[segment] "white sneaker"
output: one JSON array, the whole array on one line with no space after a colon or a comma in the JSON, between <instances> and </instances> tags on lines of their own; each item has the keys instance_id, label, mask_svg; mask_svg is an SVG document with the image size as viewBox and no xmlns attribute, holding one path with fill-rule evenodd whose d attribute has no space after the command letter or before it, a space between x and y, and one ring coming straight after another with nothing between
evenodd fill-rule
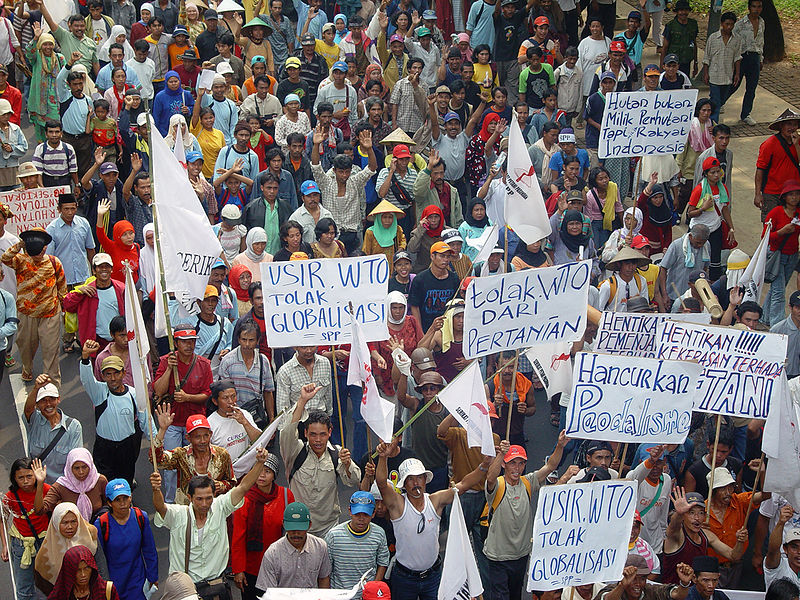
<instances>
[{"instance_id":1,"label":"white sneaker","mask_svg":"<svg viewBox=\"0 0 800 600\"><path fill-rule=\"evenodd\" d=\"M756 120L749 115L742 119L742 122L747 123L745 124L753 126L757 125L757 124Z\"/></svg>"}]
</instances>

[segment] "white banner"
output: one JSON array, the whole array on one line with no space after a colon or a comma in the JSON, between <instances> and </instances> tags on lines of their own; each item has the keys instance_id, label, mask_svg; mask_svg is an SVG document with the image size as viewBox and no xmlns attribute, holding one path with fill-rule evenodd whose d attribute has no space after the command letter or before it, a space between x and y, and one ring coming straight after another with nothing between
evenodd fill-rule
<instances>
[{"instance_id":1,"label":"white banner","mask_svg":"<svg viewBox=\"0 0 800 600\"><path fill-rule=\"evenodd\" d=\"M326 345L351 343L352 338L348 303L352 301L356 319L361 326L366 342L386 340L389 336L386 321L386 300L390 271L388 262L382 254L350 258L261 263L262 279L267 336L271 347L278 348L302 345Z\"/></svg>"},{"instance_id":2,"label":"white banner","mask_svg":"<svg viewBox=\"0 0 800 600\"><path fill-rule=\"evenodd\" d=\"M255 463L256 454L259 447L264 448L268 445L280 426L284 421L287 415L293 414L295 405L281 412L267 427L257 439L232 465L236 477L240 478L250 471Z\"/></svg>"},{"instance_id":3,"label":"white banner","mask_svg":"<svg viewBox=\"0 0 800 600\"><path fill-rule=\"evenodd\" d=\"M150 351L149 339L147 335L136 289L129 269L125 269L126 280L125 293L125 315L129 355L138 409L142 411L147 410L146 404L149 400L149 385L151 378L151 372L148 367L147 358Z\"/></svg>"},{"instance_id":4,"label":"white banner","mask_svg":"<svg viewBox=\"0 0 800 600\"><path fill-rule=\"evenodd\" d=\"M566 435L573 438L638 443L679 444L685 440L691 424L693 396L702 368L699 364L686 361L668 361L640 357L634 362L629 357L580 352L576 355L573 376L572 394L566 414Z\"/></svg>"},{"instance_id":5,"label":"white banner","mask_svg":"<svg viewBox=\"0 0 800 600\"><path fill-rule=\"evenodd\" d=\"M222 249L185 171L156 128L152 127L152 169L155 194L154 198L167 292L175 292L193 299L203 299L212 265L220 256Z\"/></svg>"},{"instance_id":6,"label":"white banner","mask_svg":"<svg viewBox=\"0 0 800 600\"><path fill-rule=\"evenodd\" d=\"M753 301L760 303L761 294L764 284L766 261L769 250L769 238L772 226L771 220L766 222L766 229L759 244L756 249L741 278L739 284L744 287L745 291L742 301Z\"/></svg>"},{"instance_id":7,"label":"white banner","mask_svg":"<svg viewBox=\"0 0 800 600\"><path fill-rule=\"evenodd\" d=\"M778 392L765 423L763 434L762 450L768 458L763 490L781 494L792 506L800 506L800 433L796 425L800 420L800 377L787 382L784 374L778 379Z\"/></svg>"},{"instance_id":8,"label":"white banner","mask_svg":"<svg viewBox=\"0 0 800 600\"><path fill-rule=\"evenodd\" d=\"M460 502L459 495L456 491L452 504L445 555L442 567L442 573L437 596L438 600L459 600L479 597L483 591L480 575L465 523L463 512Z\"/></svg>"},{"instance_id":9,"label":"white banner","mask_svg":"<svg viewBox=\"0 0 800 600\"><path fill-rule=\"evenodd\" d=\"M450 382L438 395L439 400L467 432L468 447L480 447L483 455L492 456L496 453L483 379L480 369L479 361L473 361Z\"/></svg>"},{"instance_id":10,"label":"white banner","mask_svg":"<svg viewBox=\"0 0 800 600\"><path fill-rule=\"evenodd\" d=\"M636 507L638 482L626 480L605 481L567 485L544 486L539 492L538 505L533 527L533 546L529 567L527 591L547 590L607 581L619 581L628 555L628 544Z\"/></svg>"},{"instance_id":11,"label":"white banner","mask_svg":"<svg viewBox=\"0 0 800 600\"><path fill-rule=\"evenodd\" d=\"M581 339L585 330L588 296L591 274L591 260L545 268L532 269L495 276L474 278L467 289L464 323L464 341L463 350L465 358L472 359L503 351L562 341L575 341Z\"/></svg>"},{"instance_id":12,"label":"white banner","mask_svg":"<svg viewBox=\"0 0 800 600\"><path fill-rule=\"evenodd\" d=\"M668 360L697 361L703 368L694 397L694 410L718 414L763 419L767 418L771 399L778 390L777 380L783 374L787 348L787 337L782 335L715 326L707 326L671 321L659 322L657 336L658 358Z\"/></svg>"},{"instance_id":13,"label":"white banner","mask_svg":"<svg viewBox=\"0 0 800 600\"><path fill-rule=\"evenodd\" d=\"M629 157L675 154L682 152L686 144L698 91L694 89L631 93L627 92L613 92L607 95L600 132L598 152L600 158Z\"/></svg>"},{"instance_id":14,"label":"white banner","mask_svg":"<svg viewBox=\"0 0 800 600\"><path fill-rule=\"evenodd\" d=\"M37 227L46 228L53 220L59 216L57 208L59 194L71 192L69 186L50 187L38 188L27 190L17 190L0 193L0 202L8 205L14 216L8 220L5 226L6 231L15 234ZM94 228L94 222L90 225Z\"/></svg>"},{"instance_id":15,"label":"white banner","mask_svg":"<svg viewBox=\"0 0 800 600\"><path fill-rule=\"evenodd\" d=\"M706 325L710 323L711 316L708 312L698 313L640 313L618 312L603 312L595 340L594 351L623 356L636 356L650 358L656 358L658 348L656 343L658 323L667 319L682 322L688 322Z\"/></svg>"}]
</instances>

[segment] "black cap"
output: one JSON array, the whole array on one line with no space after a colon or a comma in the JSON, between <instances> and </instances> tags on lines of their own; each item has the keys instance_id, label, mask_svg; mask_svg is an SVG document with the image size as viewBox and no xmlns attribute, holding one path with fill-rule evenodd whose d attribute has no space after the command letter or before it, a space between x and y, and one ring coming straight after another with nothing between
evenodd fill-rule
<instances>
[{"instance_id":1,"label":"black cap","mask_svg":"<svg viewBox=\"0 0 800 600\"><path fill-rule=\"evenodd\" d=\"M204 13L204 20L218 20L218 15L216 10L212 9L207 9Z\"/></svg>"},{"instance_id":2,"label":"black cap","mask_svg":"<svg viewBox=\"0 0 800 600\"><path fill-rule=\"evenodd\" d=\"M692 561L692 568L696 574L701 572L712 573L720 573L718 557L703 555L701 556L696 556Z\"/></svg>"},{"instance_id":3,"label":"black cap","mask_svg":"<svg viewBox=\"0 0 800 600\"><path fill-rule=\"evenodd\" d=\"M605 441L597 440L589 441L586 447L586 454L590 455L597 451L606 450L613 452L612 448L609 442Z\"/></svg>"},{"instance_id":4,"label":"black cap","mask_svg":"<svg viewBox=\"0 0 800 600\"><path fill-rule=\"evenodd\" d=\"M679 0L675 3L674 8L675 11L682 10L690 10L690 3L686 0Z\"/></svg>"},{"instance_id":5,"label":"black cap","mask_svg":"<svg viewBox=\"0 0 800 600\"><path fill-rule=\"evenodd\" d=\"M313 33L305 33L301 38L301 45L315 45L316 43L316 39Z\"/></svg>"},{"instance_id":6,"label":"black cap","mask_svg":"<svg viewBox=\"0 0 800 600\"><path fill-rule=\"evenodd\" d=\"M800 306L800 291L794 291L790 297L789 304L791 306Z\"/></svg>"},{"instance_id":7,"label":"black cap","mask_svg":"<svg viewBox=\"0 0 800 600\"><path fill-rule=\"evenodd\" d=\"M608 470L603 467L594 466L586 469L583 477L575 482L578 483L584 483L598 481L607 481L611 479L611 476Z\"/></svg>"},{"instance_id":8,"label":"black cap","mask_svg":"<svg viewBox=\"0 0 800 600\"><path fill-rule=\"evenodd\" d=\"M694 283L700 279L707 279L705 272L701 271L697 271L699 272L692 273L689 277L689 281L690 283Z\"/></svg>"}]
</instances>

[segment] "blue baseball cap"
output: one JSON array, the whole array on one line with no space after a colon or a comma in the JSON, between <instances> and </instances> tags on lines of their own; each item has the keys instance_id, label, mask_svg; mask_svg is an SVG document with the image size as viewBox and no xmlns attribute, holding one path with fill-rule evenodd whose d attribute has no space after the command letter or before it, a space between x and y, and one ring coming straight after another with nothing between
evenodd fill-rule
<instances>
[{"instance_id":1,"label":"blue baseball cap","mask_svg":"<svg viewBox=\"0 0 800 600\"><path fill-rule=\"evenodd\" d=\"M173 30L172 36L181 35L185 35L189 38L189 33L186 27L182 25L176 25Z\"/></svg>"},{"instance_id":2,"label":"blue baseball cap","mask_svg":"<svg viewBox=\"0 0 800 600\"><path fill-rule=\"evenodd\" d=\"M221 258L217 258L215 262L213 264L211 268L212 270L218 268L223 268L227 269L227 265L225 263Z\"/></svg>"},{"instance_id":3,"label":"blue baseball cap","mask_svg":"<svg viewBox=\"0 0 800 600\"><path fill-rule=\"evenodd\" d=\"M185 157L187 163L193 163L199 160L204 161L204 157L203 157L202 153L195 151L191 151L187 153L186 152Z\"/></svg>"},{"instance_id":4,"label":"blue baseball cap","mask_svg":"<svg viewBox=\"0 0 800 600\"><path fill-rule=\"evenodd\" d=\"M331 71L335 70L339 70L345 73L346 73L348 69L347 64L343 61L336 61L331 68Z\"/></svg>"},{"instance_id":5,"label":"blue baseball cap","mask_svg":"<svg viewBox=\"0 0 800 600\"><path fill-rule=\"evenodd\" d=\"M460 118L458 114L452 111L448 111L445 115L443 119L444 123L446 123L452 120L459 120L460 122Z\"/></svg>"},{"instance_id":6,"label":"blue baseball cap","mask_svg":"<svg viewBox=\"0 0 800 600\"><path fill-rule=\"evenodd\" d=\"M305 180L301 185L300 191L302 195L308 195L312 193L321 193L319 188L316 182L312 180Z\"/></svg>"},{"instance_id":7,"label":"blue baseball cap","mask_svg":"<svg viewBox=\"0 0 800 600\"><path fill-rule=\"evenodd\" d=\"M365 513L363 514L373 515L375 508L375 501L372 493L365 491L355 491L350 498L350 510L352 514Z\"/></svg>"},{"instance_id":8,"label":"blue baseball cap","mask_svg":"<svg viewBox=\"0 0 800 600\"><path fill-rule=\"evenodd\" d=\"M130 484L124 479L118 478L110 481L107 485L105 491L105 495L109 500L113 500L121 495L131 496L132 494Z\"/></svg>"}]
</instances>

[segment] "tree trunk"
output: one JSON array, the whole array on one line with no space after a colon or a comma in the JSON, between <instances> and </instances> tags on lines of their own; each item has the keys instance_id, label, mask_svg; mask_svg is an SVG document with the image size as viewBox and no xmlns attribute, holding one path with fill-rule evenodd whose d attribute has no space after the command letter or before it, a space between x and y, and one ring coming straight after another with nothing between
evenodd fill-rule
<instances>
[{"instance_id":1,"label":"tree trunk","mask_svg":"<svg viewBox=\"0 0 800 600\"><path fill-rule=\"evenodd\" d=\"M777 62L782 60L785 56L785 45L784 38L779 16L775 7L773 0L763 0L763 10L761 15L765 22L765 40L769 40L769 43L765 43L764 50L764 59L769 62Z\"/></svg>"}]
</instances>

